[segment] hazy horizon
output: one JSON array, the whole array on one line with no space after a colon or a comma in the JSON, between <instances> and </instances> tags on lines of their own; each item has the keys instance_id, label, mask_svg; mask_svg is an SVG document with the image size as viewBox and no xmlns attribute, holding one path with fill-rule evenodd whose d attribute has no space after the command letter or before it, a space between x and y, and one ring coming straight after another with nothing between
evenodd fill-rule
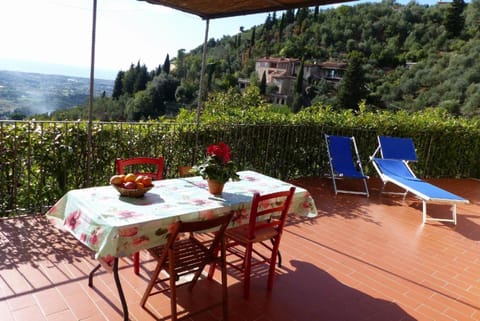
<instances>
[{"instance_id":1,"label":"hazy horizon","mask_svg":"<svg viewBox=\"0 0 480 321\"><path fill-rule=\"evenodd\" d=\"M28 61L9 59L0 59L0 70L11 71L45 74L48 75L56 75L86 78L90 78L90 68L48 63L42 62ZM120 70L106 70L108 69L95 68L94 73L95 79L101 79L114 81L117 75ZM130 65L122 69L127 71Z\"/></svg>"}]
</instances>

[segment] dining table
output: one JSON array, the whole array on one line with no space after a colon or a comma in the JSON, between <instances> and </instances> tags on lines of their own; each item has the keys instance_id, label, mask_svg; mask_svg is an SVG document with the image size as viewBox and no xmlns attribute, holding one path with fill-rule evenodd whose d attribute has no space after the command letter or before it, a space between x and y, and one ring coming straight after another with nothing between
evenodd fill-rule
<instances>
[{"instance_id":1,"label":"dining table","mask_svg":"<svg viewBox=\"0 0 480 321\"><path fill-rule=\"evenodd\" d=\"M293 184L250 170L238 172L240 180L227 182L221 196L209 194L207 182L200 176L176 178L153 181L153 187L141 197L136 198L121 196L116 189L109 185L70 190L47 211L46 216L53 225L68 232L94 252L99 264L89 274L89 286L93 287L93 275L102 265L107 271L112 272L122 305L124 320L128 320L128 308L120 281L118 269L118 259L134 254L141 250L165 244L169 234L169 230L176 221L192 221L205 220L233 212L231 227L248 223L251 205L254 193L265 194L289 189ZM291 214L312 218L317 216L316 204L307 189L296 186L295 192L290 209Z\"/></svg>"}]
</instances>

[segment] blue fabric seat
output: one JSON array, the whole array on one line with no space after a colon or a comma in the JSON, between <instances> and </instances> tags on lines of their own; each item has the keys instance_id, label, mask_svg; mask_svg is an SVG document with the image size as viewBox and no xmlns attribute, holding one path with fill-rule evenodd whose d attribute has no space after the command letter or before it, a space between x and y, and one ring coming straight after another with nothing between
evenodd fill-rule
<instances>
[{"instance_id":1,"label":"blue fabric seat","mask_svg":"<svg viewBox=\"0 0 480 321\"><path fill-rule=\"evenodd\" d=\"M469 201L461 197L416 177L408 162L417 161L417 157L412 138L403 138L382 136L378 136L378 140L379 144L373 155L370 158L374 166L383 182L382 192L385 192L385 186L388 182L394 184L405 190L404 197L410 192L423 201L423 224L428 220L453 222L455 225L457 221L456 210L456 203L468 203ZM448 219L427 217L426 208L427 202L446 203L452 204L452 219ZM381 157L375 157L379 152Z\"/></svg>"},{"instance_id":2,"label":"blue fabric seat","mask_svg":"<svg viewBox=\"0 0 480 321\"><path fill-rule=\"evenodd\" d=\"M338 192L345 193L359 194L369 196L368 188L366 180L368 177L364 174L358 151L354 137L325 135L326 144L328 153L331 173L335 194L340 193ZM365 191L338 189L336 181L340 179L358 179L362 180Z\"/></svg>"}]
</instances>

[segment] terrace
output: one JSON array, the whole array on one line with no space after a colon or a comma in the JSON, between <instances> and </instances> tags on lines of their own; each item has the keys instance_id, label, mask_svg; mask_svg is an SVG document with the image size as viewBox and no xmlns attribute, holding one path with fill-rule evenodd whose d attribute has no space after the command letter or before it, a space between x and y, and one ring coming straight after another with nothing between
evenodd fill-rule
<instances>
[{"instance_id":1,"label":"terrace","mask_svg":"<svg viewBox=\"0 0 480 321\"><path fill-rule=\"evenodd\" d=\"M376 178L369 179L370 197L340 194L334 197L330 180L316 177L294 180L293 183L308 189L314 198L318 209L318 217L311 219L290 216L281 244L283 267L278 269L273 290L269 295L266 291L266 268L256 270L252 282L251 298L246 302L242 297L242 289L237 275L229 270L229 302L230 320L266 321L315 320L480 320L480 261L478 257L480 233L480 181L472 179L436 179L431 182L470 200L470 204L457 206L458 225L440 222L421 224L421 203L412 197L379 196L380 183ZM96 264L92 252L70 236L52 227L43 216L24 216L3 219L0 225L0 307L2 320L122 320L121 307L111 273L99 272L94 279L94 288L88 288L88 273ZM127 258L120 260L120 274L130 311L130 320L167 320L170 312L168 296L160 295L150 298L148 305L152 315L140 307L139 302L153 266L148 254L143 253L140 276L134 274L131 260ZM194 290L192 300L188 292L179 291L179 310L192 308L192 302L203 304L218 297L220 283L201 280ZM213 310L190 320L220 320L220 310ZM430 213L440 216L449 214L449 206L429 206Z\"/></svg>"}]
</instances>

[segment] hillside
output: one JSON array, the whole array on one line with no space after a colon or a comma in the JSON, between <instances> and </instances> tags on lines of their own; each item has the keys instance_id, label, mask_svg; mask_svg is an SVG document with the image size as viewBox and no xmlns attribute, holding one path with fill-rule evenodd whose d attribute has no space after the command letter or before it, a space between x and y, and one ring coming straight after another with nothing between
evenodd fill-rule
<instances>
[{"instance_id":1,"label":"hillside","mask_svg":"<svg viewBox=\"0 0 480 321\"><path fill-rule=\"evenodd\" d=\"M475 116L480 112L480 0L473 0L468 3L458 0L449 3L441 2L435 5L421 5L414 2L403 5L391 0L386 0L380 3L366 3L327 9L315 8L294 10L269 15L264 24L242 32L232 37L226 36L221 39L210 39L208 43L208 63L214 67L212 88L217 90L225 87L225 80L236 77L253 79L256 59L263 57L280 57L304 59L306 64L331 60L348 61L351 52L359 52L363 56L362 67L365 77L368 94L365 98L372 109L397 109L418 110L430 107L443 107L456 115ZM177 60L177 69L183 83L194 82L199 76L194 67L200 59L201 46ZM336 102L337 91L324 82L310 83L311 101L345 108ZM455 6L462 8L455 11Z\"/></svg>"},{"instance_id":2,"label":"hillside","mask_svg":"<svg viewBox=\"0 0 480 321\"><path fill-rule=\"evenodd\" d=\"M84 78L56 75L50 75L34 73L29 73L13 71L0 71L0 118L4 117L14 112L25 114L32 114L47 113L61 109L67 109L85 103L89 96L90 86L90 79ZM95 96L100 96L104 93L110 96L113 88L113 81L96 79L95 82Z\"/></svg>"},{"instance_id":3,"label":"hillside","mask_svg":"<svg viewBox=\"0 0 480 321\"><path fill-rule=\"evenodd\" d=\"M440 2L434 5L422 5L412 1L405 5L389 0L378 3L364 3L325 9L317 7L271 13L263 24L220 39L209 39L207 45L207 62L204 97L228 91L240 91L239 81L259 87L261 96L268 98L281 93L278 85L272 81L262 88L261 78L256 72L256 61L263 57L295 58L311 65L332 60L346 63L346 70L341 80L334 84L327 79L303 78L299 82L301 71L294 69L289 86L295 90L286 101L286 107L295 113L311 105L331 106L335 109L357 109L363 100L368 110L405 110L410 112L432 108L443 108L452 115L474 118L480 116L480 0L473 0L466 4L463 0L454 0L450 3ZM112 96L97 101L94 107L94 118L105 120L144 120L173 115L182 107L195 108L197 104L203 45L189 52L179 50L176 57L162 66L150 71L139 63L117 74ZM89 107L82 103L78 108L44 116L54 119L84 119Z\"/></svg>"}]
</instances>

